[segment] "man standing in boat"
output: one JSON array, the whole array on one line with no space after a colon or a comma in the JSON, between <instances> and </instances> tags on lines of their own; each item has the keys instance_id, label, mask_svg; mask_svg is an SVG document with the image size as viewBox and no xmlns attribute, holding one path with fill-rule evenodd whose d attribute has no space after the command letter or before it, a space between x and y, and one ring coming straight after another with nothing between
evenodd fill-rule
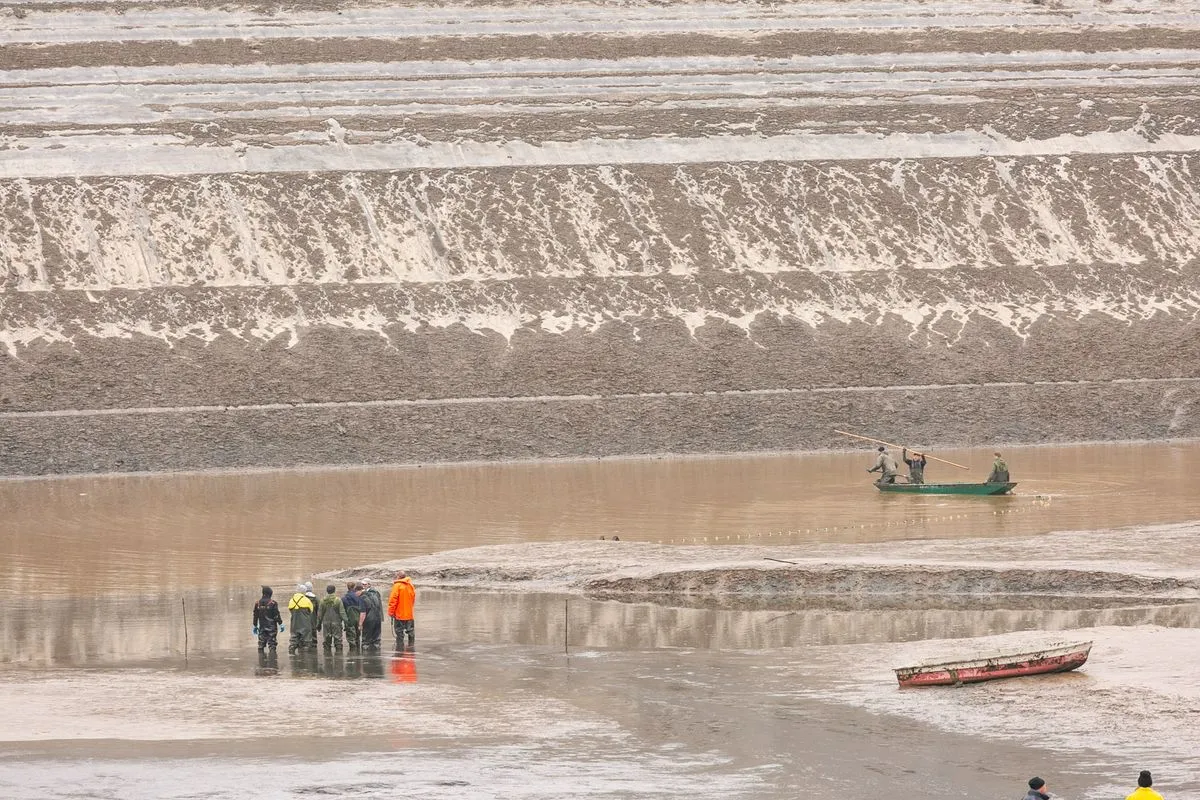
<instances>
[{"instance_id":1,"label":"man standing in boat","mask_svg":"<svg viewBox=\"0 0 1200 800\"><path fill-rule=\"evenodd\" d=\"M913 484L924 484L924 476L923 472L927 462L925 454L916 452L912 452L912 458L909 458L909 454L906 448L902 448L902 459L907 466L909 471L908 478L908 483Z\"/></svg>"},{"instance_id":2,"label":"man standing in boat","mask_svg":"<svg viewBox=\"0 0 1200 800\"><path fill-rule=\"evenodd\" d=\"M987 483L1006 483L1010 482L1009 468L999 452L994 453L995 459L991 471L987 479Z\"/></svg>"},{"instance_id":3,"label":"man standing in boat","mask_svg":"<svg viewBox=\"0 0 1200 800\"><path fill-rule=\"evenodd\" d=\"M889 454L884 446L878 446L878 454L875 466L867 470L869 473L880 472L882 476L875 482L878 484L894 484L898 473L898 466L894 458Z\"/></svg>"}]
</instances>

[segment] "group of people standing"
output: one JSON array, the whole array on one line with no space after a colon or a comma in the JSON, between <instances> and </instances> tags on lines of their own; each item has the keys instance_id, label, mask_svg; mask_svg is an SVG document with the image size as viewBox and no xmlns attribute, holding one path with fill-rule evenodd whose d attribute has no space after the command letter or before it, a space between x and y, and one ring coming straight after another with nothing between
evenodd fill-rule
<instances>
[{"instance_id":1,"label":"group of people standing","mask_svg":"<svg viewBox=\"0 0 1200 800\"><path fill-rule=\"evenodd\" d=\"M289 654L317 649L318 636L322 638L324 651L342 650L344 645L351 649L380 648L384 607L380 594L369 579L347 582L345 591L339 596L335 584L327 584L324 596L318 599L311 583L298 584L288 603L291 631L288 647ZM393 621L393 629L398 647L415 645L415 587L404 572L398 572L392 585L387 606L387 614ZM263 586L261 599L255 603L252 613L252 633L258 637L258 652L276 652L278 634L286 630L272 587Z\"/></svg>"}]
</instances>

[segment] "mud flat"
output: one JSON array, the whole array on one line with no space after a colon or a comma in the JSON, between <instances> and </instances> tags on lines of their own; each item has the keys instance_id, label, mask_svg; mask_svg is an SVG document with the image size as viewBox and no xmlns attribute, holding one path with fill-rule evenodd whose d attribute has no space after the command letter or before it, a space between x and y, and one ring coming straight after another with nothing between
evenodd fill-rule
<instances>
[{"instance_id":1,"label":"mud flat","mask_svg":"<svg viewBox=\"0 0 1200 800\"><path fill-rule=\"evenodd\" d=\"M960 539L947 543L901 541L886 545L676 546L620 541L533 543L476 547L360 567L318 576L338 580L368 576L386 585L397 570L402 568L423 585L523 592L569 592L608 597L634 594L668 603L684 597L755 597L783 602L819 596L868 598L901 606L914 598L1008 595L1030 597L1125 597L1171 599L1200 599L1200 566L1176 559L1174 548L1188 545L1200 532L1193 523L1107 532L1081 532L1003 541ZM1061 555L1070 540L1081 557L1069 558ZM1093 551L1111 558L1086 558Z\"/></svg>"},{"instance_id":2,"label":"mud flat","mask_svg":"<svg viewBox=\"0 0 1200 800\"><path fill-rule=\"evenodd\" d=\"M1047 748L1053 754L1039 774L1082 759L1098 772L1088 789L1072 794L1070 777L1059 781L1069 796L1100 798L1117 793L1140 768L1152 768L1175 797L1200 797L1200 683L1194 675L1194 653L1200 645L1200 523L1103 531L1080 531L1002 540L912 541L857 545L686 547L605 541L479 547L395 561L337 573L339 577L369 575L385 583L396 568L404 568L424 586L536 596L546 592L620 601L623 606L663 608L662 617L703 632L688 643L728 634L730 608L745 614L742 641L768 647L806 645L785 663L758 666L760 679L781 682L775 699L784 706L801 698L852 707L888 718L972 738ZM928 659L965 658L998 649L1021 650L1060 641L1095 641L1090 662L1076 673L940 690L898 690L891 669ZM646 630L643 622L630 613L619 624L630 630ZM892 619L890 636L872 620ZM1053 723L1030 726L1030 714Z\"/></svg>"}]
</instances>

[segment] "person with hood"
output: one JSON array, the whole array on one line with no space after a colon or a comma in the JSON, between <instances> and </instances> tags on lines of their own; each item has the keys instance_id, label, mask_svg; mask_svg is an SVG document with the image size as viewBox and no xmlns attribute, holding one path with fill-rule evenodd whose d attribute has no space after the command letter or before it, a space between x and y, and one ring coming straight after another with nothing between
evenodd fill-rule
<instances>
[{"instance_id":1,"label":"person with hood","mask_svg":"<svg viewBox=\"0 0 1200 800\"><path fill-rule=\"evenodd\" d=\"M999 452L994 453L995 459L991 471L987 479L987 483L1007 483L1010 481L1009 468Z\"/></svg>"},{"instance_id":2,"label":"person with hood","mask_svg":"<svg viewBox=\"0 0 1200 800\"><path fill-rule=\"evenodd\" d=\"M1023 800L1050 800L1050 795L1045 791L1046 782L1039 777L1034 777L1028 780L1029 791Z\"/></svg>"},{"instance_id":3,"label":"person with hood","mask_svg":"<svg viewBox=\"0 0 1200 800\"><path fill-rule=\"evenodd\" d=\"M379 647L381 643L381 634L383 614L383 604L379 592L374 588L370 579L364 579L362 583L365 588L361 597L363 609L360 613L361 641L363 647Z\"/></svg>"},{"instance_id":4,"label":"person with hood","mask_svg":"<svg viewBox=\"0 0 1200 800\"><path fill-rule=\"evenodd\" d=\"M300 650L307 649L314 631L315 613L315 606L306 594L305 584L298 584L295 592L289 601L288 606L290 617L289 622L292 628L288 652L294 654Z\"/></svg>"},{"instance_id":5,"label":"person with hood","mask_svg":"<svg viewBox=\"0 0 1200 800\"><path fill-rule=\"evenodd\" d=\"M880 472L881 476L877 481L878 484L891 484L895 483L898 472L898 466L894 458L889 454L884 446L879 446L878 451L879 455L874 466L867 470L869 473Z\"/></svg>"},{"instance_id":6,"label":"person with hood","mask_svg":"<svg viewBox=\"0 0 1200 800\"><path fill-rule=\"evenodd\" d=\"M1150 771L1144 770L1140 772L1137 783L1139 788L1127 796L1126 800L1163 800L1163 796L1151 788L1153 784L1152 776Z\"/></svg>"},{"instance_id":7,"label":"person with hood","mask_svg":"<svg viewBox=\"0 0 1200 800\"><path fill-rule=\"evenodd\" d=\"M268 647L271 653L275 653L277 646L277 634L285 630L277 603L272 597L273 593L272 587L263 585L261 599L254 605L252 613L252 633L258 637L258 652L263 653Z\"/></svg>"},{"instance_id":8,"label":"person with hood","mask_svg":"<svg viewBox=\"0 0 1200 800\"><path fill-rule=\"evenodd\" d=\"M343 605L346 613L346 631L345 629L347 648L352 649L361 647L361 639L360 616L363 610L362 602L358 593L362 590L362 585L352 581L346 584L346 590L342 598Z\"/></svg>"},{"instance_id":9,"label":"person with hood","mask_svg":"<svg viewBox=\"0 0 1200 800\"><path fill-rule=\"evenodd\" d=\"M403 647L406 634L410 648L415 642L415 633L414 610L416 589L404 571L399 571L390 591L388 607L388 615L392 620L397 649Z\"/></svg>"},{"instance_id":10,"label":"person with hood","mask_svg":"<svg viewBox=\"0 0 1200 800\"><path fill-rule=\"evenodd\" d=\"M343 650L343 632L346 620L346 613L342 599L336 595L336 586L330 583L326 588L326 593L320 602L317 617L317 627L323 635L323 645L326 652L335 649L339 651Z\"/></svg>"},{"instance_id":11,"label":"person with hood","mask_svg":"<svg viewBox=\"0 0 1200 800\"><path fill-rule=\"evenodd\" d=\"M315 593L311 581L304 584L305 590L305 595L311 603L313 608L313 623L309 635L308 646L313 650L317 650L317 643L318 633L316 621L316 615L319 604L319 599Z\"/></svg>"},{"instance_id":12,"label":"person with hood","mask_svg":"<svg viewBox=\"0 0 1200 800\"><path fill-rule=\"evenodd\" d=\"M906 448L902 448L902 459L909 469L908 479L908 483L913 484L924 484L924 471L927 461L924 453L912 452L912 458L909 457L909 453Z\"/></svg>"}]
</instances>

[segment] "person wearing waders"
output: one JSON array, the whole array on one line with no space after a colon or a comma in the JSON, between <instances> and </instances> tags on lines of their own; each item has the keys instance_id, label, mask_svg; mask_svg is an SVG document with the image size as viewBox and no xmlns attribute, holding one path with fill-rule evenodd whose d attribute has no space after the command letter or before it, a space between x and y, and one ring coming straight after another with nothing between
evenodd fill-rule
<instances>
[{"instance_id":1,"label":"person wearing waders","mask_svg":"<svg viewBox=\"0 0 1200 800\"><path fill-rule=\"evenodd\" d=\"M306 595L305 584L298 584L297 589L289 601L290 623L292 629L288 650L289 654L295 654L297 651L307 649L314 628L315 614L315 609L310 599Z\"/></svg>"},{"instance_id":2,"label":"person wearing waders","mask_svg":"<svg viewBox=\"0 0 1200 800\"><path fill-rule=\"evenodd\" d=\"M363 610L363 606L358 593L362 589L361 585L354 582L348 582L342 600L346 615L346 644L349 649L361 648L361 639L360 616Z\"/></svg>"},{"instance_id":3,"label":"person wearing waders","mask_svg":"<svg viewBox=\"0 0 1200 800\"><path fill-rule=\"evenodd\" d=\"M361 597L363 609L360 613L361 635L362 646L368 648L378 648L381 643L381 634L383 614L383 604L380 594L372 585L370 579L363 579L364 590Z\"/></svg>"},{"instance_id":4,"label":"person wearing waders","mask_svg":"<svg viewBox=\"0 0 1200 800\"><path fill-rule=\"evenodd\" d=\"M999 452L994 453L995 459L993 463L991 471L987 479L987 483L1008 483L1010 480L1008 467L1006 463Z\"/></svg>"},{"instance_id":5,"label":"person wearing waders","mask_svg":"<svg viewBox=\"0 0 1200 800\"><path fill-rule=\"evenodd\" d=\"M913 484L924 484L924 469L927 463L927 459L923 453L914 452L910 460L907 448L902 448L902 459L907 466L909 471L908 478L908 483Z\"/></svg>"},{"instance_id":6,"label":"person wearing waders","mask_svg":"<svg viewBox=\"0 0 1200 800\"><path fill-rule=\"evenodd\" d=\"M262 653L268 648L274 654L277 648L277 633L285 631L277 602L272 598L273 591L271 587L263 585L262 590L262 598L253 606L252 619L252 633L258 637L258 652Z\"/></svg>"},{"instance_id":7,"label":"person wearing waders","mask_svg":"<svg viewBox=\"0 0 1200 800\"><path fill-rule=\"evenodd\" d=\"M414 620L415 588L405 572L399 571L391 589L388 606L388 615L392 620L397 649L403 648L406 635L409 648L415 645L415 624Z\"/></svg>"},{"instance_id":8,"label":"person wearing waders","mask_svg":"<svg viewBox=\"0 0 1200 800\"><path fill-rule=\"evenodd\" d=\"M343 648L343 630L345 626L346 612L341 599L335 594L336 586L330 583L326 588L326 594L320 601L317 618L317 627L322 633L324 650L328 653L332 648L340 652Z\"/></svg>"},{"instance_id":9,"label":"person wearing waders","mask_svg":"<svg viewBox=\"0 0 1200 800\"><path fill-rule=\"evenodd\" d=\"M317 649L318 637L318 633L316 621L316 616L319 604L319 599L315 593L311 581L304 584L305 590L305 595L312 604L314 617L308 640L308 647L314 651Z\"/></svg>"},{"instance_id":10,"label":"person wearing waders","mask_svg":"<svg viewBox=\"0 0 1200 800\"><path fill-rule=\"evenodd\" d=\"M895 460L886 450L885 446L881 446L877 449L879 454L876 461L875 466L867 470L870 473L881 472L881 477L875 482L878 484L894 484L898 473L898 466Z\"/></svg>"}]
</instances>

